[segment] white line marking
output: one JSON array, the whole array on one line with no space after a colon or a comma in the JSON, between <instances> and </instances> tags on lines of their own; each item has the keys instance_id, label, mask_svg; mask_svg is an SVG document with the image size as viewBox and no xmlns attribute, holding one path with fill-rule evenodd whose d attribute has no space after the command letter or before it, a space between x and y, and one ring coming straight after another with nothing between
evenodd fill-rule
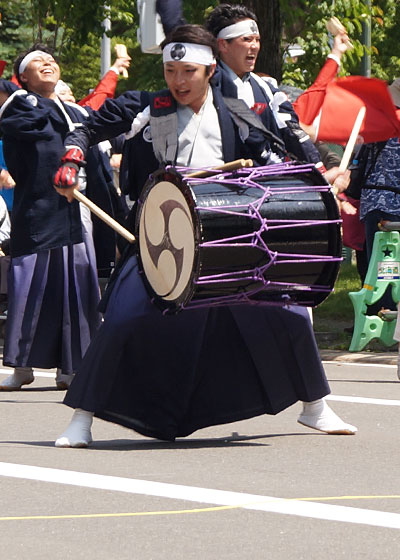
<instances>
[{"instance_id":1,"label":"white line marking","mask_svg":"<svg viewBox=\"0 0 400 560\"><path fill-rule=\"evenodd\" d=\"M375 510L325 504L321 503L296 501L266 496L210 489L127 478L109 476L80 472L24 465L0 462L0 476L54 483L158 497L217 505L239 506L245 509L320 519L390 528L400 529L400 514Z\"/></svg>"},{"instance_id":2,"label":"white line marking","mask_svg":"<svg viewBox=\"0 0 400 560\"><path fill-rule=\"evenodd\" d=\"M324 398L327 400L347 402L365 404L369 404L389 406L400 406L400 400L383 399L352 396L328 395Z\"/></svg>"},{"instance_id":3,"label":"white line marking","mask_svg":"<svg viewBox=\"0 0 400 560\"><path fill-rule=\"evenodd\" d=\"M382 399L367 398L363 397L351 396L327 395L325 398L328 400L354 403L365 404L370 404L392 406L400 406L400 400ZM39 371L34 370L35 377L41 377L55 379L56 374L51 372ZM0 374L4 373L9 375L12 370L7 370L3 368L0 368Z\"/></svg>"},{"instance_id":4,"label":"white line marking","mask_svg":"<svg viewBox=\"0 0 400 560\"><path fill-rule=\"evenodd\" d=\"M323 364L326 364L340 366L350 366L367 367L384 368L397 369L397 365L379 364L370 364L347 362L327 361L323 361ZM55 372L49 371L38 370L34 369L34 373L35 377L55 378ZM9 375L13 372L13 368L0 368L0 374Z\"/></svg>"},{"instance_id":5,"label":"white line marking","mask_svg":"<svg viewBox=\"0 0 400 560\"><path fill-rule=\"evenodd\" d=\"M55 378L56 374L55 372L47 371L35 370L34 368L34 376L36 377ZM6 369L4 368L0 368L0 374L4 374L8 375L12 374L13 370L13 368Z\"/></svg>"},{"instance_id":6,"label":"white line marking","mask_svg":"<svg viewBox=\"0 0 400 560\"><path fill-rule=\"evenodd\" d=\"M386 364L370 363L352 362L348 362L342 361L344 362L336 361L322 361L323 364L326 364L340 366L348 366L367 367L382 368L386 368L397 369L397 365L393 364Z\"/></svg>"}]
</instances>

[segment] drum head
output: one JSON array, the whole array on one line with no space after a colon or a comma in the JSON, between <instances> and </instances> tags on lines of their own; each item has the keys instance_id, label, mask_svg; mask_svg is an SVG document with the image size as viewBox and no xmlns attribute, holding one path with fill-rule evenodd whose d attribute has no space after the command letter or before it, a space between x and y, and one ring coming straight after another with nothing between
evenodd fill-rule
<instances>
[{"instance_id":1,"label":"drum head","mask_svg":"<svg viewBox=\"0 0 400 560\"><path fill-rule=\"evenodd\" d=\"M162 179L148 190L138 217L139 223L139 248L141 264L147 281L156 298L156 302L160 303L164 302L166 308L173 309L173 302L181 302L190 288L195 256L195 239L192 213L187 200L181 190L173 183Z\"/></svg>"}]
</instances>

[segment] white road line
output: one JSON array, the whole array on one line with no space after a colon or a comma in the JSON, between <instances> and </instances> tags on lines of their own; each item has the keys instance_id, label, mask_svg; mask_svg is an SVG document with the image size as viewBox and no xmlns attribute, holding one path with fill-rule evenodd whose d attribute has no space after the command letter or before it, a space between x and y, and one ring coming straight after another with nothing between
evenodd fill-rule
<instances>
[{"instance_id":1,"label":"white road line","mask_svg":"<svg viewBox=\"0 0 400 560\"><path fill-rule=\"evenodd\" d=\"M383 399L371 398L352 396L328 395L325 398L328 400L354 403L367 404L381 405L388 406L400 406L400 400Z\"/></svg>"},{"instance_id":2,"label":"white road line","mask_svg":"<svg viewBox=\"0 0 400 560\"><path fill-rule=\"evenodd\" d=\"M330 361L323 361L323 364L335 365L339 367L344 365L347 366L367 367L382 368L386 368L397 369L397 365L379 364L361 363ZM34 373L35 377L55 378L55 371L46 371L38 370L34 369ZM12 373L13 369L11 368L0 368L0 374L9 375Z\"/></svg>"},{"instance_id":3,"label":"white road line","mask_svg":"<svg viewBox=\"0 0 400 560\"><path fill-rule=\"evenodd\" d=\"M0 462L0 476L54 483L105 490L152 496L185 501L223 506L237 506L245 509L326 520L360 524L381 527L400 529L400 514L382 511L341 506L312 502L296 501L266 496L172 484L64 470Z\"/></svg>"},{"instance_id":4,"label":"white road line","mask_svg":"<svg viewBox=\"0 0 400 560\"><path fill-rule=\"evenodd\" d=\"M351 362L329 361L322 361L323 364L326 364L340 366L350 366L365 367L382 368L386 368L397 369L397 365L393 364L385 364L371 363Z\"/></svg>"},{"instance_id":5,"label":"white road line","mask_svg":"<svg viewBox=\"0 0 400 560\"><path fill-rule=\"evenodd\" d=\"M327 400L363 404L369 404L389 406L400 406L400 400L382 399L371 398L352 396L348 396L332 395L332 394L325 397ZM35 370L35 377L55 378L55 373ZM0 374L4 373L9 375L10 371L3 368L0 368Z\"/></svg>"},{"instance_id":6,"label":"white road line","mask_svg":"<svg viewBox=\"0 0 400 560\"><path fill-rule=\"evenodd\" d=\"M49 371L34 370L34 373L35 377L55 378L56 374L55 372ZM7 369L5 368L0 368L0 374L4 374L8 375L12 374L13 370L12 368Z\"/></svg>"}]
</instances>

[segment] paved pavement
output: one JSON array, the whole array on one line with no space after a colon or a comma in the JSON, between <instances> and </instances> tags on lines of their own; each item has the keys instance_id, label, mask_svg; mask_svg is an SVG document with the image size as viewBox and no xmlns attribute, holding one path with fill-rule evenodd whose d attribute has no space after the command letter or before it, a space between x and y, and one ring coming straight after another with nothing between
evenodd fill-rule
<instances>
[{"instance_id":1,"label":"paved pavement","mask_svg":"<svg viewBox=\"0 0 400 560\"><path fill-rule=\"evenodd\" d=\"M38 372L34 384L19 392L1 393L0 452L0 522L2 558L9 560L55 560L69 558L91 560L183 560L212 559L335 560L339 559L392 560L399 556L400 520L400 449L399 440L400 384L397 376L396 355L366 353L353 354L323 351L322 355L332 391L330 406L344 419L358 426L359 432L354 436L330 436L305 428L296 422L301 405L295 405L275 417L263 416L242 422L200 430L190 437L169 443L144 438L126 429L95 419L93 430L95 441L91 449L55 449L53 442L69 421L71 411L61 404L64 392L55 391L54 372ZM0 369L0 376L7 375L5 369Z\"/></svg>"},{"instance_id":2,"label":"paved pavement","mask_svg":"<svg viewBox=\"0 0 400 560\"><path fill-rule=\"evenodd\" d=\"M320 350L320 354L323 361L333 361L345 363L373 364L382 365L397 365L398 357L398 352L371 352L367 351L361 352L353 352L334 350Z\"/></svg>"}]
</instances>

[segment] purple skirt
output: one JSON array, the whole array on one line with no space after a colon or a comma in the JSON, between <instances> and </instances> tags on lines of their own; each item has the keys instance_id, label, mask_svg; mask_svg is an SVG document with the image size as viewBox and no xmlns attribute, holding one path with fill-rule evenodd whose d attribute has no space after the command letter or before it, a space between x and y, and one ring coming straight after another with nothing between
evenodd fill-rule
<instances>
[{"instance_id":1,"label":"purple skirt","mask_svg":"<svg viewBox=\"0 0 400 560\"><path fill-rule=\"evenodd\" d=\"M67 246L11 259L8 280L8 315L7 319L3 363L8 366L17 367L27 366L46 369L61 368L64 374L70 374L76 371L95 331L99 326L101 317L97 309L99 298L99 291L93 243L87 242Z\"/></svg>"}]
</instances>

